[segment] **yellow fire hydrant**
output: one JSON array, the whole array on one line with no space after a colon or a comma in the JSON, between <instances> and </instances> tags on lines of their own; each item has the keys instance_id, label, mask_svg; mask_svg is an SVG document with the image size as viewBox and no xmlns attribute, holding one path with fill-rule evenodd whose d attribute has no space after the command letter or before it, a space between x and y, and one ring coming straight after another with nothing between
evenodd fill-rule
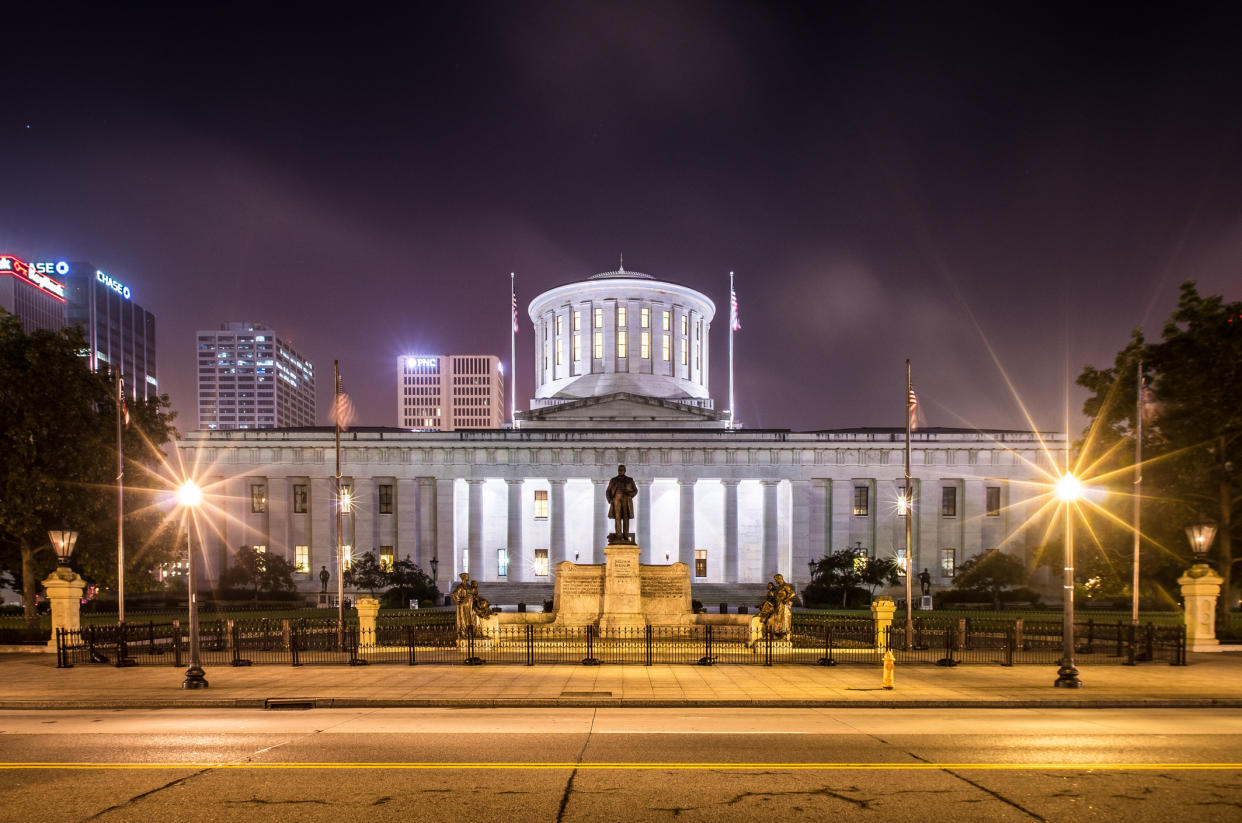
<instances>
[{"instance_id":1,"label":"yellow fire hydrant","mask_svg":"<svg viewBox=\"0 0 1242 823\"><path fill-rule=\"evenodd\" d=\"M885 653L883 660L883 674L882 685L883 689L890 690L894 688L893 683L893 679L895 658L890 650Z\"/></svg>"}]
</instances>

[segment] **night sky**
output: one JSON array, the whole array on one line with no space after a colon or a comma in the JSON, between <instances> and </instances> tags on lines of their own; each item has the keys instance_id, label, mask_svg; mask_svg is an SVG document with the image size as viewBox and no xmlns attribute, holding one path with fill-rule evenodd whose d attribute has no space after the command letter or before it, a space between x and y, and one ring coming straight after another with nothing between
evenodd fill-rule
<instances>
[{"instance_id":1,"label":"night sky","mask_svg":"<svg viewBox=\"0 0 1242 823\"><path fill-rule=\"evenodd\" d=\"M1194 277L1204 292L1242 299L1242 18L1235 5L948 4L500 3L435 3L403 14L359 4L333 5L331 14L166 4L163 16L97 3L94 11L7 9L0 35L0 250L28 259L88 260L132 287L136 300L157 315L159 375L186 429L195 428L194 332L231 320L266 321L313 360L318 371L320 420L327 422L332 358L338 358L363 425L396 424L396 356L412 353L508 353L509 271L515 271L523 322L518 338L518 409L532 393L533 343L524 308L539 291L618 266L692 286L714 299L712 395L727 406L728 271L735 270L743 330L736 335L738 418L749 427L806 429L902 425L905 357L910 357L927 425L1026 428L998 362L1042 429L1064 429L1067 385L1086 362L1106 366L1136 325L1156 333L1173 308L1179 282Z\"/></svg>"}]
</instances>

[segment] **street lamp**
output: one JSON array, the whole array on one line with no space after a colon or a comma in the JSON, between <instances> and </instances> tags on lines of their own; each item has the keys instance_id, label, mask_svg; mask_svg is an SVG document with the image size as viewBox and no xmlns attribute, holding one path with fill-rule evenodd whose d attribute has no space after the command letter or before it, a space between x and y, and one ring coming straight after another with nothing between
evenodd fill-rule
<instances>
[{"instance_id":1,"label":"street lamp","mask_svg":"<svg viewBox=\"0 0 1242 823\"><path fill-rule=\"evenodd\" d=\"M1057 481L1055 490L1065 509L1063 629L1063 656L1054 686L1064 688L1081 688L1083 684L1078 677L1078 671L1074 665L1074 551L1072 517L1075 501L1082 495L1082 484L1075 476L1067 471Z\"/></svg>"},{"instance_id":2,"label":"street lamp","mask_svg":"<svg viewBox=\"0 0 1242 823\"><path fill-rule=\"evenodd\" d=\"M198 620L195 556L192 539L194 524L193 514L202 501L202 491L192 479L187 479L177 489L177 500L191 512L191 522L187 532L188 562L187 566L188 580L187 586L188 598L190 644L190 665L185 673L186 677L182 684L182 689L194 689L205 688L209 685L200 662L200 644Z\"/></svg>"},{"instance_id":3,"label":"street lamp","mask_svg":"<svg viewBox=\"0 0 1242 823\"><path fill-rule=\"evenodd\" d=\"M1197 563L1206 565L1206 554L1213 542L1217 531L1217 525L1211 521L1204 521L1188 527L1185 530Z\"/></svg>"},{"instance_id":4,"label":"street lamp","mask_svg":"<svg viewBox=\"0 0 1242 823\"><path fill-rule=\"evenodd\" d=\"M49 530L48 535L57 555L59 566L67 568L69 559L72 553L78 537L77 531L66 528L59 530Z\"/></svg>"}]
</instances>

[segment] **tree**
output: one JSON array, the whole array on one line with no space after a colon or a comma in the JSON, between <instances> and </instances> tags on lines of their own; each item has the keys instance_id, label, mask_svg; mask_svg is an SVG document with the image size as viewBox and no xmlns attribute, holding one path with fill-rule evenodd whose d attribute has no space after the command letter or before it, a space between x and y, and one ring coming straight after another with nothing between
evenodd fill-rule
<instances>
[{"instance_id":1,"label":"tree","mask_svg":"<svg viewBox=\"0 0 1242 823\"><path fill-rule=\"evenodd\" d=\"M243 546L235 553L235 565L229 567L222 576L222 583L227 587L249 587L256 602L260 591L269 592L292 591L295 587L292 577L294 570L293 564L281 556L259 551L250 546Z\"/></svg>"},{"instance_id":2,"label":"tree","mask_svg":"<svg viewBox=\"0 0 1242 823\"><path fill-rule=\"evenodd\" d=\"M891 557L884 558L872 557L867 557L858 569L858 580L867 587L873 600L876 588L882 585L887 586L895 586L900 580L900 568L895 558Z\"/></svg>"},{"instance_id":3,"label":"tree","mask_svg":"<svg viewBox=\"0 0 1242 823\"><path fill-rule=\"evenodd\" d=\"M383 566L378 562L373 552L366 552L352 562L350 568L344 573L344 583L351 588L368 590L373 598L377 596L378 590L388 588L387 572Z\"/></svg>"},{"instance_id":4,"label":"tree","mask_svg":"<svg viewBox=\"0 0 1242 823\"><path fill-rule=\"evenodd\" d=\"M810 582L803 590L803 601L811 603L825 603L840 597L841 607L846 608L853 594L855 599L862 595L860 584L864 583L863 574L869 559L865 553L853 548L837 550L823 557L818 561Z\"/></svg>"},{"instance_id":5,"label":"tree","mask_svg":"<svg viewBox=\"0 0 1242 823\"><path fill-rule=\"evenodd\" d=\"M1113 490L1105 504L1117 520L1092 525L1107 561L1101 566L1123 572L1130 568L1130 533L1121 525L1130 521L1132 469L1137 422L1138 366L1140 359L1151 390L1143 411L1142 528L1144 539L1143 578L1170 601L1176 596L1176 578L1191 560L1182 529L1201 517L1210 515L1220 526L1214 552L1217 569L1225 580L1219 607L1224 614L1233 598L1234 543L1242 538L1238 478L1242 457L1242 303L1224 303L1220 296L1201 297L1192 281L1182 285L1178 303L1157 342L1148 343L1137 330L1110 370L1087 367L1077 381L1092 392L1083 408L1092 421L1079 446L1081 464L1092 466L1092 473Z\"/></svg>"},{"instance_id":6,"label":"tree","mask_svg":"<svg viewBox=\"0 0 1242 823\"><path fill-rule=\"evenodd\" d=\"M1026 575L1025 566L1020 560L997 549L993 549L963 563L958 570L953 585L958 590L986 592L992 595L994 609L1001 610L1000 592L1017 585L1025 580Z\"/></svg>"},{"instance_id":7,"label":"tree","mask_svg":"<svg viewBox=\"0 0 1242 823\"><path fill-rule=\"evenodd\" d=\"M388 568L387 581L392 588L385 594L385 605L401 607L413 600L417 602L427 601L438 602L440 595L439 590L426 572L411 560L397 560Z\"/></svg>"}]
</instances>

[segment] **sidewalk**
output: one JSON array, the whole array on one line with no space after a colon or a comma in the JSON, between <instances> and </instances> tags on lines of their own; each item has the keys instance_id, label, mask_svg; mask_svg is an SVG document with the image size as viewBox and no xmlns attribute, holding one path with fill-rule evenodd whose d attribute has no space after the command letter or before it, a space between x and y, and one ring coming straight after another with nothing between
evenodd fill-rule
<instances>
[{"instance_id":1,"label":"sidewalk","mask_svg":"<svg viewBox=\"0 0 1242 823\"><path fill-rule=\"evenodd\" d=\"M1084 689L1054 689L1055 665L935 667L926 665L897 667L894 690L882 690L880 667L847 663L829 668L811 666L676 665L636 666L505 666L401 665L208 668L209 690L182 691L183 668L148 666L119 669L102 663L57 670L54 655L0 654L0 709L264 708L268 700L300 700L320 708L402 707L680 707L703 706L778 707L1032 708L1037 707L1138 708L1209 707L1242 709L1242 653L1190 654L1188 667L1174 667L1164 663L1090 665L1079 668Z\"/></svg>"}]
</instances>

